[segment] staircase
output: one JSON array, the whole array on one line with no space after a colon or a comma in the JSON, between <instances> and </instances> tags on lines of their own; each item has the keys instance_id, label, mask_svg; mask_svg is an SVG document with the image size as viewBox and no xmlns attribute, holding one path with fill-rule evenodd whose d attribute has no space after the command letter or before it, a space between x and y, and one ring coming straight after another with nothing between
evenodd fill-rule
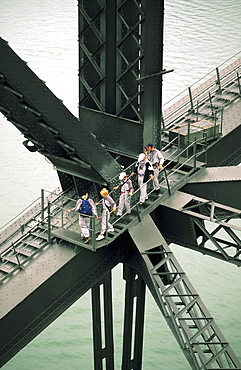
<instances>
[{"instance_id":1,"label":"staircase","mask_svg":"<svg viewBox=\"0 0 241 370\"><path fill-rule=\"evenodd\" d=\"M44 199L37 199L34 206L25 212L9 226L2 231L0 235L0 284L8 279L19 270L23 270L27 267L27 263L45 248L49 245L49 238L46 214L47 206L45 205L49 202L53 203L53 208L56 208L58 204L67 204L68 200L67 196L73 196L74 192L73 190L68 191L64 196L59 187Z\"/></svg>"}]
</instances>

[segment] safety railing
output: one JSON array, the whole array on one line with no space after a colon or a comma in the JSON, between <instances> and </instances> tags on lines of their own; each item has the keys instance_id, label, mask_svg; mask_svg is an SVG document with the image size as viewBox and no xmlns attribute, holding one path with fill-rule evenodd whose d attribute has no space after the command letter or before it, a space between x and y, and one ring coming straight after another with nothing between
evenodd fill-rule
<instances>
[{"instance_id":1,"label":"safety railing","mask_svg":"<svg viewBox=\"0 0 241 370\"><path fill-rule=\"evenodd\" d=\"M159 173L159 180L160 184L163 180L166 184L166 190L170 196L174 188L178 187L182 181L196 170L197 166L197 154L201 154L196 149L197 145L205 147L205 144L200 143L198 139L190 143L187 147L183 148L176 146L175 152L166 158L166 163L164 168ZM51 240L51 228L56 228L60 227L64 229L74 230L76 232L80 234L80 227L78 223L78 219L79 211L68 213L68 209L64 207L64 203L68 204L68 208L74 208L77 199L66 198L63 195L61 204L49 205L48 217L49 223L49 240ZM88 216L90 219L90 223L89 232L91 240L88 244L92 246L92 250L96 250L96 236L99 231L100 233L100 224L103 217L106 217L105 224L108 225L109 216L115 216L119 206L119 190L112 190L108 193L113 199L116 205L116 211L108 211L104 214L102 209L97 220L94 216ZM140 220L143 209L140 204L140 188L138 184L138 176L133 176L132 174L136 161L123 170L127 175L127 179L131 179L133 183L134 191L132 195L128 195L128 200L130 203L130 210L131 212L135 210ZM169 180L173 178L177 172L187 165L189 168L185 175L173 185L171 185ZM116 223L128 215L128 211L126 209L117 217L119 218L109 222L115 227ZM153 179L149 179L146 183L147 189L147 199L154 191L153 187L149 185ZM106 225L105 236L106 241L113 240L112 236L109 240L108 229ZM118 174L112 179L111 184L117 182ZM94 203L101 205L103 199L99 199ZM178 141L178 137L174 139ZM192 155L188 155L191 151ZM181 157L183 161L179 161ZM70 207L69 201L72 203Z\"/></svg>"},{"instance_id":2,"label":"safety railing","mask_svg":"<svg viewBox=\"0 0 241 370\"><path fill-rule=\"evenodd\" d=\"M79 212L73 212L69 213L67 209L74 208L77 200L78 199L69 197L61 193L50 193L51 197L54 194L55 198L52 203L44 196L45 194L44 190L42 190L40 199L41 208L35 221L28 230L29 234L37 225L45 226L46 230L41 231L44 233L47 229L48 237L48 241L50 242L52 238L51 232L53 228L60 228L72 230L80 234L80 229L78 221ZM177 187L179 182L174 185L170 184L170 180L175 176L175 173L179 171L188 164L190 168L186 175L181 178L180 182L182 181L194 171L196 170L197 154L201 153L196 151L197 144L205 146L205 145L196 140L183 149L179 145L175 146L175 150L166 158L164 168L159 173L159 182L165 182L168 194L171 195L173 189ZM127 173L128 178L132 179L134 190L133 195L128 197L131 204L130 209L131 212L136 210L138 218L141 219L141 213L143 209L140 206L139 201L140 189L138 184L137 177L131 175L133 171L136 161L122 171ZM93 250L96 250L96 235L100 228L101 218L96 219L92 215L90 218L90 225L91 245ZM116 204L116 210L119 206L119 202L118 191L112 189L108 195L112 196ZM9 254L9 249L12 249L12 254L17 260L16 246L22 238L18 238L7 250ZM147 180L147 197L155 191L150 184L152 179ZM126 209L118 219L118 220L128 215ZM112 184L118 181L119 174L112 179ZM176 138L171 142L174 144L176 139L177 143L179 138ZM110 216L114 216L114 211L110 211ZM111 222L115 227L117 220ZM106 238L108 241L108 232L106 229ZM190 151L192 151L192 156L188 155ZM98 199L96 203L102 203ZM183 162L185 156L186 154L186 158ZM180 162L181 157L182 161Z\"/></svg>"},{"instance_id":3,"label":"safety railing","mask_svg":"<svg viewBox=\"0 0 241 370\"><path fill-rule=\"evenodd\" d=\"M79 240L75 240L78 242L82 241L81 240L81 227L79 224L79 211L73 212L69 212L70 207L63 207L60 205L52 204L50 201L48 204L47 229L48 241L50 244L53 237L52 230L60 228L72 231L79 235ZM97 220L95 216L86 215L81 215L81 217L88 219L87 225L83 225L83 228L88 229L91 240L91 245L94 251L96 250L95 243L96 231L97 225L96 220ZM71 201L73 207L77 200L72 199L68 199L68 206L70 206L69 200ZM84 239L82 242L84 243Z\"/></svg>"},{"instance_id":4,"label":"safety railing","mask_svg":"<svg viewBox=\"0 0 241 370\"><path fill-rule=\"evenodd\" d=\"M239 72L241 65L241 58L237 59L239 52L215 69L196 82L188 88L188 92L185 90L167 102L163 106L164 110L163 115L163 127L166 129L177 120L180 116L185 114L185 112L195 112L198 120L199 109L205 101L209 101L210 103L210 116L215 114L212 108L212 102L210 100L215 92L221 92L232 82L237 82L239 94L241 97L241 92ZM216 71L216 76L211 76L215 73ZM169 105L169 108L164 107ZM221 66L223 69L220 71Z\"/></svg>"},{"instance_id":5,"label":"safety railing","mask_svg":"<svg viewBox=\"0 0 241 370\"><path fill-rule=\"evenodd\" d=\"M43 220L45 216L44 213L45 206L47 205L48 200L56 201L60 198L63 193L63 191L58 188L54 191L50 191L52 192L41 189L41 196L36 199L22 211L16 216L0 228L0 245L6 242L11 239L16 235L16 238L19 239L18 234L21 233L21 234L26 233L33 227ZM46 197L46 193L48 194Z\"/></svg>"}]
</instances>

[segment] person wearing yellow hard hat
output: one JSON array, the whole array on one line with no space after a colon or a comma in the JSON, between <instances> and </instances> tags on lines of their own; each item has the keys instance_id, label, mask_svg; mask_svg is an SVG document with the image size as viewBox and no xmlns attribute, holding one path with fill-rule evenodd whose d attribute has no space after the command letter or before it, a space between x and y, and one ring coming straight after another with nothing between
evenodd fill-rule
<instances>
[{"instance_id":1,"label":"person wearing yellow hard hat","mask_svg":"<svg viewBox=\"0 0 241 370\"><path fill-rule=\"evenodd\" d=\"M108 189L104 188L99 192L102 197L101 201L95 205L103 204L102 205L102 214L101 231L96 240L97 241L104 239L104 234L106 233L106 229L109 232L114 232L114 228L112 224L109 221L110 217L110 213L111 211L115 212L116 208L116 204L112 197L108 195L110 194L109 193Z\"/></svg>"}]
</instances>

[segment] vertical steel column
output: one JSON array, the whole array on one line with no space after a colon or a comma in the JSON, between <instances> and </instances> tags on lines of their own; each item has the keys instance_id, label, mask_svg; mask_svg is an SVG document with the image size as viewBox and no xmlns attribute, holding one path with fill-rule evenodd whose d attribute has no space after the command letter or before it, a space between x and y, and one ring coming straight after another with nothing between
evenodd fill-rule
<instances>
[{"instance_id":1,"label":"vertical steel column","mask_svg":"<svg viewBox=\"0 0 241 370\"><path fill-rule=\"evenodd\" d=\"M105 105L105 112L112 114L116 114L116 1L112 0L106 0L106 11L105 9L106 17L106 27L105 50L105 100L106 98Z\"/></svg>"},{"instance_id":2,"label":"vertical steel column","mask_svg":"<svg viewBox=\"0 0 241 370\"><path fill-rule=\"evenodd\" d=\"M141 78L147 77L143 81L144 89L144 93L141 97L141 106L142 116L144 119L143 144L145 145L149 142L153 142L155 146L159 147L161 144L161 118L162 96L162 74L157 75L163 70L163 38L164 16L164 0L142 0L142 9L144 9L145 19L142 25L141 43L145 52L145 57L141 66Z\"/></svg>"},{"instance_id":3,"label":"vertical steel column","mask_svg":"<svg viewBox=\"0 0 241 370\"><path fill-rule=\"evenodd\" d=\"M134 269L126 265L124 265L123 277L126 282L125 305L124 328L123 340L122 361L122 370L127 370L134 369L136 370L141 369L142 365L143 338L144 324L145 297L146 287L144 281L141 276L137 274L137 270Z\"/></svg>"},{"instance_id":4,"label":"vertical steel column","mask_svg":"<svg viewBox=\"0 0 241 370\"><path fill-rule=\"evenodd\" d=\"M95 370L103 370L103 361L105 358L106 370L114 370L114 353L113 330L113 324L112 301L111 278L111 270L106 275L104 281L103 281L92 288L92 307L93 329L94 362L94 366ZM103 316L104 322L104 337L102 333L101 306L103 306L104 312ZM100 286L103 285L103 305L101 305L101 297Z\"/></svg>"}]
</instances>

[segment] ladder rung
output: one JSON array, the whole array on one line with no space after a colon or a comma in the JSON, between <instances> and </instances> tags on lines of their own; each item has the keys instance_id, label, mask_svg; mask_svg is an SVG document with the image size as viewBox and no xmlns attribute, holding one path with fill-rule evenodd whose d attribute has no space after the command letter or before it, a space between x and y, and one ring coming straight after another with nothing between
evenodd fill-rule
<instances>
[{"instance_id":1,"label":"ladder rung","mask_svg":"<svg viewBox=\"0 0 241 370\"><path fill-rule=\"evenodd\" d=\"M31 235L33 235L39 238L44 240L48 240L48 237L45 233L41 232L41 234L37 232L31 232Z\"/></svg>"},{"instance_id":2,"label":"ladder rung","mask_svg":"<svg viewBox=\"0 0 241 370\"><path fill-rule=\"evenodd\" d=\"M184 279L183 278L182 276L180 277L171 284L168 288L163 291L163 296L165 293L166 292L167 292L171 290L173 288ZM183 275L185 275L184 273Z\"/></svg>"},{"instance_id":3,"label":"ladder rung","mask_svg":"<svg viewBox=\"0 0 241 370\"><path fill-rule=\"evenodd\" d=\"M190 341L193 340L199 336L211 325L214 320L211 320L205 324L201 329L199 328L197 329L199 329L190 339ZM209 339L210 341L210 338Z\"/></svg>"},{"instance_id":4,"label":"ladder rung","mask_svg":"<svg viewBox=\"0 0 241 370\"><path fill-rule=\"evenodd\" d=\"M157 254L165 254L169 255L173 253L171 252L162 251L150 252L152 251L148 252L150 251L144 251L146 252L141 252L141 254L145 255L149 255L150 253L150 255L154 254L152 255Z\"/></svg>"},{"instance_id":5,"label":"ladder rung","mask_svg":"<svg viewBox=\"0 0 241 370\"><path fill-rule=\"evenodd\" d=\"M193 294L164 294L165 297L198 297L199 295L195 293Z\"/></svg>"},{"instance_id":6,"label":"ladder rung","mask_svg":"<svg viewBox=\"0 0 241 370\"><path fill-rule=\"evenodd\" d=\"M16 247L16 251L19 252L17 253L27 257L29 257L33 254L34 250L30 251L25 250L27 249L21 248L23 249L17 249Z\"/></svg>"},{"instance_id":7,"label":"ladder rung","mask_svg":"<svg viewBox=\"0 0 241 370\"><path fill-rule=\"evenodd\" d=\"M209 344L214 345L228 345L228 342L210 342L206 341L208 342L192 342L192 345L211 345Z\"/></svg>"},{"instance_id":8,"label":"ladder rung","mask_svg":"<svg viewBox=\"0 0 241 370\"><path fill-rule=\"evenodd\" d=\"M7 265L1 265L0 267L0 271L1 271L7 274L12 272L13 271L15 267Z\"/></svg>"},{"instance_id":9,"label":"ladder rung","mask_svg":"<svg viewBox=\"0 0 241 370\"><path fill-rule=\"evenodd\" d=\"M41 245L37 242L33 240L31 241L23 241L23 243L27 246L33 247L37 249L41 248L44 246L42 245Z\"/></svg>"},{"instance_id":10,"label":"ladder rung","mask_svg":"<svg viewBox=\"0 0 241 370\"><path fill-rule=\"evenodd\" d=\"M158 273L153 273L153 275L183 275L186 273L182 272L162 272Z\"/></svg>"},{"instance_id":11,"label":"ladder rung","mask_svg":"<svg viewBox=\"0 0 241 370\"><path fill-rule=\"evenodd\" d=\"M1 258L3 259L1 260L4 260L13 264L14 265L18 265L18 263L15 255L14 255L10 257L5 256ZM13 259L14 259L15 257L16 261L12 260Z\"/></svg>"},{"instance_id":12,"label":"ladder rung","mask_svg":"<svg viewBox=\"0 0 241 370\"><path fill-rule=\"evenodd\" d=\"M193 317L183 318L179 318L179 320L213 320L213 317L204 317L206 316L202 317L198 317L194 316Z\"/></svg>"},{"instance_id":13,"label":"ladder rung","mask_svg":"<svg viewBox=\"0 0 241 370\"><path fill-rule=\"evenodd\" d=\"M189 311L192 307L197 301L199 297L198 295L196 298L195 298L190 302L186 305L185 306L185 307L176 314L176 317L178 317L178 316L183 314L185 311L189 312Z\"/></svg>"},{"instance_id":14,"label":"ladder rung","mask_svg":"<svg viewBox=\"0 0 241 370\"><path fill-rule=\"evenodd\" d=\"M227 342L224 347L217 353L205 363L205 367L207 368L207 365L210 364L212 363L210 362L216 361L216 359L220 357L222 353L224 353L229 345Z\"/></svg>"}]
</instances>

